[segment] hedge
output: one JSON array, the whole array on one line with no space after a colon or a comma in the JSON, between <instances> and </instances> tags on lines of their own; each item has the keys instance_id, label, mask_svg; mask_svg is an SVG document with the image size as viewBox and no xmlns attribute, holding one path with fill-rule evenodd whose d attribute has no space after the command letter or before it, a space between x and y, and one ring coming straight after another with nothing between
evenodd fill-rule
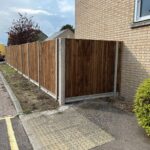
<instances>
[{"instance_id":1,"label":"hedge","mask_svg":"<svg viewBox=\"0 0 150 150\"><path fill-rule=\"evenodd\" d=\"M138 122L139 125L144 128L148 136L150 136L150 78L148 79L147 79L141 84L137 90L135 97L134 106L134 111L136 115Z\"/></svg>"}]
</instances>

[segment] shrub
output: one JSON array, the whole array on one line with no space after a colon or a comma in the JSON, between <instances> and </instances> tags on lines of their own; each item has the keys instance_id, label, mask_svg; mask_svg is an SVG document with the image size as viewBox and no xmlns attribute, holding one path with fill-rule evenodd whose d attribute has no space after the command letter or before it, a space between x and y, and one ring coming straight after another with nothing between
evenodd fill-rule
<instances>
[{"instance_id":1,"label":"shrub","mask_svg":"<svg viewBox=\"0 0 150 150\"><path fill-rule=\"evenodd\" d=\"M148 79L146 79L139 87L136 94L134 104L134 111L136 115L139 125L144 128L148 136L150 136L150 78Z\"/></svg>"}]
</instances>

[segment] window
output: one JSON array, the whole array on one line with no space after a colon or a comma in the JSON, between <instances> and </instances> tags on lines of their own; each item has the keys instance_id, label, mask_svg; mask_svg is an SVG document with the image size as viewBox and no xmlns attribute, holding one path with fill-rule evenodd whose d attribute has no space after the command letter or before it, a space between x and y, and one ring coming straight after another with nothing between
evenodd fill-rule
<instances>
[{"instance_id":1,"label":"window","mask_svg":"<svg viewBox=\"0 0 150 150\"><path fill-rule=\"evenodd\" d=\"M135 16L134 20L135 22L142 21L149 19L150 19L150 0L135 0Z\"/></svg>"}]
</instances>

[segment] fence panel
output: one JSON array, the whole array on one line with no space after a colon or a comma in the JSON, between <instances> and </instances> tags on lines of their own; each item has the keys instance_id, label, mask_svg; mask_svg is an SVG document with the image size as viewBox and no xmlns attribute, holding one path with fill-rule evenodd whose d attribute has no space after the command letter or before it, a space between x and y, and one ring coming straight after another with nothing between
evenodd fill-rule
<instances>
[{"instance_id":1,"label":"fence panel","mask_svg":"<svg viewBox=\"0 0 150 150\"><path fill-rule=\"evenodd\" d=\"M7 47L6 48L6 57L5 55L6 59L6 61L9 65L10 63L10 54L9 49L11 48Z\"/></svg>"},{"instance_id":2,"label":"fence panel","mask_svg":"<svg viewBox=\"0 0 150 150\"><path fill-rule=\"evenodd\" d=\"M17 48L17 60L16 58L17 63L17 67L18 71L22 72L22 58L21 45L18 45Z\"/></svg>"},{"instance_id":3,"label":"fence panel","mask_svg":"<svg viewBox=\"0 0 150 150\"><path fill-rule=\"evenodd\" d=\"M18 49L17 51L18 45L14 45L16 46L13 46L13 64L14 68L18 69L17 68L17 63L18 55L17 57L18 53Z\"/></svg>"},{"instance_id":4,"label":"fence panel","mask_svg":"<svg viewBox=\"0 0 150 150\"><path fill-rule=\"evenodd\" d=\"M22 53L21 50L22 52L21 46L20 44L18 47L18 69L21 73L22 71Z\"/></svg>"},{"instance_id":5,"label":"fence panel","mask_svg":"<svg viewBox=\"0 0 150 150\"><path fill-rule=\"evenodd\" d=\"M9 58L10 56L10 65L13 65L12 59L13 61L12 54L13 54L12 50L12 46L10 46L9 53L10 51L9 55L10 54Z\"/></svg>"},{"instance_id":6,"label":"fence panel","mask_svg":"<svg viewBox=\"0 0 150 150\"><path fill-rule=\"evenodd\" d=\"M8 55L7 59L10 65L11 65L11 49L12 48L8 47Z\"/></svg>"},{"instance_id":7,"label":"fence panel","mask_svg":"<svg viewBox=\"0 0 150 150\"><path fill-rule=\"evenodd\" d=\"M29 72L28 63L28 44L22 44L21 47L21 51L22 55L21 53L22 57L22 71L24 75L28 76Z\"/></svg>"},{"instance_id":8,"label":"fence panel","mask_svg":"<svg viewBox=\"0 0 150 150\"><path fill-rule=\"evenodd\" d=\"M28 59L29 57L29 77L33 80L37 82L38 82L38 77L39 73L38 69L38 65L39 51L38 52L39 48L39 43L35 42L34 43L30 43L28 46L29 50L28 49L29 55Z\"/></svg>"},{"instance_id":9,"label":"fence panel","mask_svg":"<svg viewBox=\"0 0 150 150\"><path fill-rule=\"evenodd\" d=\"M15 66L15 60L16 62L15 53L15 46L12 46L11 49L10 53L11 55L11 62L12 66L16 67Z\"/></svg>"},{"instance_id":10,"label":"fence panel","mask_svg":"<svg viewBox=\"0 0 150 150\"><path fill-rule=\"evenodd\" d=\"M82 40L66 39L65 54L65 85L65 94L66 98L71 97L96 94L113 92L114 88L114 82L115 58L116 42L112 41L104 41Z\"/></svg>"},{"instance_id":11,"label":"fence panel","mask_svg":"<svg viewBox=\"0 0 150 150\"><path fill-rule=\"evenodd\" d=\"M40 61L40 85L47 89L49 91L53 93L54 94L56 94L56 59L55 61L56 55L55 44L55 40L51 41L44 42L41 44Z\"/></svg>"},{"instance_id":12,"label":"fence panel","mask_svg":"<svg viewBox=\"0 0 150 150\"><path fill-rule=\"evenodd\" d=\"M10 63L10 47L7 47L6 50L6 60L9 65Z\"/></svg>"}]
</instances>

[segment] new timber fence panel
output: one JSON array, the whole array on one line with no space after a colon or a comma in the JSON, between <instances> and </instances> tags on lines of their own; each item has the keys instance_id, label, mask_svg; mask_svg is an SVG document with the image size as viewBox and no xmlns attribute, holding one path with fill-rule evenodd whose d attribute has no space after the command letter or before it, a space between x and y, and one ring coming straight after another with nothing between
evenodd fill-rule
<instances>
[{"instance_id":1,"label":"new timber fence panel","mask_svg":"<svg viewBox=\"0 0 150 150\"><path fill-rule=\"evenodd\" d=\"M12 67L13 65L16 69L16 52L15 47L17 46L11 46L10 54L11 60L10 60Z\"/></svg>"},{"instance_id":2,"label":"new timber fence panel","mask_svg":"<svg viewBox=\"0 0 150 150\"><path fill-rule=\"evenodd\" d=\"M6 57L5 55L6 59L5 57L7 63L10 64L10 56L9 49L11 48L7 47L6 48Z\"/></svg>"},{"instance_id":3,"label":"new timber fence panel","mask_svg":"<svg viewBox=\"0 0 150 150\"><path fill-rule=\"evenodd\" d=\"M38 46L38 42L34 42L29 44L28 45L28 66L29 64L28 72L29 70L28 74L29 72L29 77L33 80L37 82L38 82L39 73L38 62L39 53L38 48L39 44Z\"/></svg>"},{"instance_id":4,"label":"new timber fence panel","mask_svg":"<svg viewBox=\"0 0 150 150\"><path fill-rule=\"evenodd\" d=\"M9 59L10 65L12 65L12 54L11 49L12 51L11 47L11 45L8 50L9 52L9 57L10 61Z\"/></svg>"},{"instance_id":5,"label":"new timber fence panel","mask_svg":"<svg viewBox=\"0 0 150 150\"><path fill-rule=\"evenodd\" d=\"M14 48L15 47L11 46L10 55L10 63L13 67L14 65L14 58L15 60L14 55Z\"/></svg>"},{"instance_id":6,"label":"new timber fence panel","mask_svg":"<svg viewBox=\"0 0 150 150\"><path fill-rule=\"evenodd\" d=\"M21 66L22 67L21 54L21 52L20 45L16 45L18 46L15 46L16 60L15 59L16 63L16 66L14 66L17 70L21 72L22 70Z\"/></svg>"},{"instance_id":7,"label":"new timber fence panel","mask_svg":"<svg viewBox=\"0 0 150 150\"><path fill-rule=\"evenodd\" d=\"M16 58L17 63L17 67L18 71L22 72L22 58L21 45L18 45L17 50L18 51L17 54L17 60Z\"/></svg>"},{"instance_id":8,"label":"new timber fence panel","mask_svg":"<svg viewBox=\"0 0 150 150\"><path fill-rule=\"evenodd\" d=\"M10 61L12 66L14 66L14 57L13 53L14 55L14 50L13 45L10 52L10 57L11 57Z\"/></svg>"},{"instance_id":9,"label":"new timber fence panel","mask_svg":"<svg viewBox=\"0 0 150 150\"><path fill-rule=\"evenodd\" d=\"M9 59L10 61L9 54L9 47L6 47L6 54L5 58L7 63L10 64Z\"/></svg>"},{"instance_id":10,"label":"new timber fence panel","mask_svg":"<svg viewBox=\"0 0 150 150\"><path fill-rule=\"evenodd\" d=\"M17 70L18 66L18 45L15 45L14 48L14 68L16 68Z\"/></svg>"},{"instance_id":11,"label":"new timber fence panel","mask_svg":"<svg viewBox=\"0 0 150 150\"><path fill-rule=\"evenodd\" d=\"M8 55L7 58L8 63L11 65L11 48L9 46L7 49L8 54L7 52Z\"/></svg>"},{"instance_id":12,"label":"new timber fence panel","mask_svg":"<svg viewBox=\"0 0 150 150\"><path fill-rule=\"evenodd\" d=\"M11 62L12 64L11 59L11 47L9 46L7 50L8 50L8 55L7 59L10 65L12 65Z\"/></svg>"},{"instance_id":13,"label":"new timber fence panel","mask_svg":"<svg viewBox=\"0 0 150 150\"><path fill-rule=\"evenodd\" d=\"M21 46L22 60L22 71L24 75L28 76L28 70L29 72L28 63L28 44L22 44Z\"/></svg>"},{"instance_id":14,"label":"new timber fence panel","mask_svg":"<svg viewBox=\"0 0 150 150\"><path fill-rule=\"evenodd\" d=\"M56 82L56 53L55 40L51 41L47 41L42 43L41 45L40 62L40 85L49 91L54 94L56 94L56 85L57 87Z\"/></svg>"},{"instance_id":15,"label":"new timber fence panel","mask_svg":"<svg viewBox=\"0 0 150 150\"><path fill-rule=\"evenodd\" d=\"M114 82L115 62L116 42L114 41L102 41L86 40L82 40L66 39L65 54L65 96L66 98L79 96L90 95L96 94L113 92L114 90Z\"/></svg>"}]
</instances>

